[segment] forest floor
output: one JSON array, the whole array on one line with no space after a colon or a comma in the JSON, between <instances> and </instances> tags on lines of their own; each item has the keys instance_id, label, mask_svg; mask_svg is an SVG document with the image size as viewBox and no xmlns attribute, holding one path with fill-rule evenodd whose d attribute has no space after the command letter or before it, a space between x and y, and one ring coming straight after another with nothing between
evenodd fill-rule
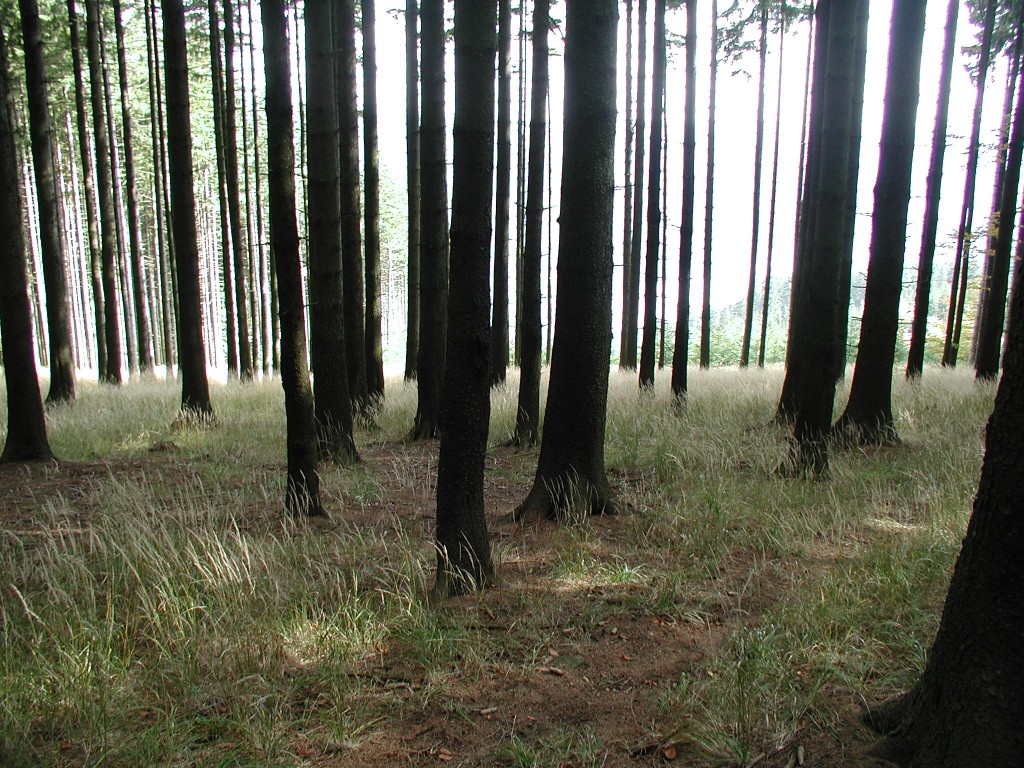
<instances>
[{"instance_id":1,"label":"forest floor","mask_svg":"<svg viewBox=\"0 0 1024 768\"><path fill-rule=\"evenodd\" d=\"M211 527L229 532L232 541L272 541L327 554L321 563L345 573L364 613L376 613L380 628L347 645L341 661L326 662L330 633L313 617L301 632L270 617L267 637L247 650L233 639L197 650L237 673L229 684L188 683L170 700L155 678L175 676L173 657L184 649L153 654L144 641L135 643L124 666L168 667L125 673L113 724L97 725L90 704L78 704L63 723L60 705L5 701L0 715L22 714L24 739L0 730L0 765L69 765L536 766L617 766L652 765L862 768L883 765L866 754L875 738L858 719L866 703L896 693L916 672L886 638L904 635L917 655L933 630L957 538L923 523L920 495L906 510L866 490L870 510L852 510L853 518L822 523L818 534L752 513L730 515L721 464L699 469L678 461L675 492L661 478L662 470L622 461L609 472L614 489L630 506L622 515L526 526L511 524L506 517L530 488L538 451L491 445L487 455L486 508L501 582L479 594L427 606L438 443L413 444L383 435L363 443L358 488L339 478L351 470L328 468L323 477L331 519L299 524L282 517L279 499L246 480L283 472L280 460L252 461L244 472L211 477L202 460L219 464L218 448L195 449L192 435L144 433L121 455L37 465L0 466L0 550L23 567L46 548L86 557L101 550L111 510L142 492L176 509L203 498L193 536ZM883 584L877 594L850 584L886 563L923 550L943 550L906 620L886 602L894 587ZM782 484L793 504L846 506L843 491L766 477L758 446L749 442L748 455L727 461L731 484ZM15 572L0 576L4 629L18 609L41 614L30 578ZM915 443L860 456L896 477L916 472L902 463ZM416 566L397 577L392 552L411 545ZM829 610L830 595L852 592L850 612L807 618ZM324 589L317 617L338 617L337 594ZM4 636L6 682L23 647ZM749 437L768 428L755 426L739 439L779 441L780 435ZM411 606L396 614L392 601L400 588ZM167 749L138 746L164 732ZM368 562L378 556L389 562L382 577ZM363 550L352 544L365 536L374 541ZM320 632L314 643L296 637ZM924 537L908 545L906 532ZM895 626L874 633L890 617ZM143 518L161 513L149 504Z\"/></svg>"}]
</instances>

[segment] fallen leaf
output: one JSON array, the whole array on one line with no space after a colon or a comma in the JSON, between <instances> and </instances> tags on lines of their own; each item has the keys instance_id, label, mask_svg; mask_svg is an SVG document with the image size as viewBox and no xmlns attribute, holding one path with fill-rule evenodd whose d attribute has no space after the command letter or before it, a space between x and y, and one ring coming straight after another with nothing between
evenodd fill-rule
<instances>
[{"instance_id":1,"label":"fallen leaf","mask_svg":"<svg viewBox=\"0 0 1024 768\"><path fill-rule=\"evenodd\" d=\"M564 676L565 672L557 667L543 666L537 669L538 673L539 672L556 676Z\"/></svg>"},{"instance_id":2,"label":"fallen leaf","mask_svg":"<svg viewBox=\"0 0 1024 768\"><path fill-rule=\"evenodd\" d=\"M438 758L443 761L449 761L453 760L454 756L449 750L443 748L438 750L437 755Z\"/></svg>"},{"instance_id":3,"label":"fallen leaf","mask_svg":"<svg viewBox=\"0 0 1024 768\"><path fill-rule=\"evenodd\" d=\"M634 659L635 658L627 655L622 655L621 658L624 661L633 661Z\"/></svg>"},{"instance_id":4,"label":"fallen leaf","mask_svg":"<svg viewBox=\"0 0 1024 768\"><path fill-rule=\"evenodd\" d=\"M667 760L674 760L677 756L677 750L674 745L670 745L662 750L663 757Z\"/></svg>"}]
</instances>

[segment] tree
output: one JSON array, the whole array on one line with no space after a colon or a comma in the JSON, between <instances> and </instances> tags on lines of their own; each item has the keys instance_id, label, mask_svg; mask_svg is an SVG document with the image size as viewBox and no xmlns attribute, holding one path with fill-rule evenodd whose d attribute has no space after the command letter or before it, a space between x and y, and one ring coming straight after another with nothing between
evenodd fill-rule
<instances>
[{"instance_id":1,"label":"tree","mask_svg":"<svg viewBox=\"0 0 1024 768\"><path fill-rule=\"evenodd\" d=\"M511 27L512 21L511 0L498 0L498 71L496 184L493 273L494 296L492 302L491 341L491 382L496 385L506 380L509 354L509 297L508 293L511 162Z\"/></svg>"},{"instance_id":2,"label":"tree","mask_svg":"<svg viewBox=\"0 0 1024 768\"><path fill-rule=\"evenodd\" d=\"M909 380L921 375L924 361L934 254L938 225L939 202L945 152L953 63L959 4L958 0L949 0L940 70L938 101L936 109L929 169L926 185L924 223L919 261L914 311L906 371L906 376Z\"/></svg>"},{"instance_id":3,"label":"tree","mask_svg":"<svg viewBox=\"0 0 1024 768\"><path fill-rule=\"evenodd\" d=\"M213 416L206 370L205 349L202 331L202 317L193 166L187 55L184 10L182 0L161 0L163 23L167 109L167 148L171 195L171 208L179 310L178 341L182 385L181 418L187 420L210 420Z\"/></svg>"},{"instance_id":4,"label":"tree","mask_svg":"<svg viewBox=\"0 0 1024 768\"><path fill-rule=\"evenodd\" d=\"M313 400L306 354L305 316L302 291L298 230L295 204L293 122L291 87L291 73L284 0L261 0L266 81L266 103L268 159L269 220L279 292L281 339L281 371L285 400L287 439L287 473L286 508L294 516L316 516L324 514L320 499L317 469L317 442Z\"/></svg>"},{"instance_id":5,"label":"tree","mask_svg":"<svg viewBox=\"0 0 1024 768\"><path fill-rule=\"evenodd\" d=\"M19 0L23 37L32 152L38 203L40 244L45 285L51 380L47 401L54 403L69 402L75 400L75 365L73 357L66 274L64 265L63 208L57 192L47 81L44 61L42 33L37 0Z\"/></svg>"},{"instance_id":6,"label":"tree","mask_svg":"<svg viewBox=\"0 0 1024 768\"><path fill-rule=\"evenodd\" d=\"M305 45L307 80L307 105L306 110L309 165L308 227L310 357L314 382L314 409L320 457L347 463L358 459L353 436L353 418L347 371L346 334L341 246L337 100L333 75L333 40L330 0L307 0L305 7Z\"/></svg>"},{"instance_id":7,"label":"tree","mask_svg":"<svg viewBox=\"0 0 1024 768\"><path fill-rule=\"evenodd\" d=\"M624 302L623 311L625 315L623 347L620 359L620 368L634 371L637 367L637 343L639 307L641 250L643 239L643 204L644 186L642 182L646 142L646 54L647 0L638 0L637 89L634 167L633 176L635 180L632 205L633 219L631 227L628 300Z\"/></svg>"},{"instance_id":8,"label":"tree","mask_svg":"<svg viewBox=\"0 0 1024 768\"><path fill-rule=\"evenodd\" d=\"M980 765L1019 765L1024 759L1024 737L1019 727L1019 713L1024 710L1024 669L1018 659L1019 639L1024 628L1024 584L1019 577L1019 565L1024 555L1024 534L1020 503L1024 488L1024 380L1024 294L1018 283L1013 290L1010 332L1003 375L996 394L994 410L987 424L985 453L971 518L953 573L939 627L922 674L915 686L901 697L867 712L866 721L887 737L875 750L878 755L907 768L968 768Z\"/></svg>"},{"instance_id":9,"label":"tree","mask_svg":"<svg viewBox=\"0 0 1024 768\"><path fill-rule=\"evenodd\" d=\"M547 123L548 67L548 31L550 24L550 0L535 0L534 6L532 51L533 57L526 213L522 277L522 308L519 320L520 336L520 378L515 433L512 442L517 445L534 445L539 437L541 357L542 353L541 320L541 273L545 147Z\"/></svg>"},{"instance_id":10,"label":"tree","mask_svg":"<svg viewBox=\"0 0 1024 768\"><path fill-rule=\"evenodd\" d=\"M440 429L440 404L445 364L448 244L448 206L444 99L445 67L444 0L424 0L421 4L422 67L422 116L420 143L422 164L421 191L423 204L421 210L420 294L420 342L417 363L418 404L413 431L413 439L429 439L437 436Z\"/></svg>"},{"instance_id":11,"label":"tree","mask_svg":"<svg viewBox=\"0 0 1024 768\"><path fill-rule=\"evenodd\" d=\"M647 232L644 307L644 323L642 335L639 381L641 387L653 387L656 361L657 295L660 226L662 213L660 202L662 178L661 171L663 151L663 124L666 68L667 64L665 21L665 0L655 0L654 23L654 44L652 68L650 153L648 171Z\"/></svg>"},{"instance_id":12,"label":"tree","mask_svg":"<svg viewBox=\"0 0 1024 768\"><path fill-rule=\"evenodd\" d=\"M87 24L87 45L90 79L93 135L95 144L96 178L99 203L100 239L106 356L106 366L100 373L102 381L117 385L121 384L121 341L117 308L118 304L116 267L117 253L115 213L110 160L111 146L105 115L103 80L103 67L100 48L100 14L97 0L86 0Z\"/></svg>"},{"instance_id":13,"label":"tree","mask_svg":"<svg viewBox=\"0 0 1024 768\"><path fill-rule=\"evenodd\" d=\"M632 208L633 184L632 173L633 151L633 73L632 68L633 0L626 0L626 17L625 38L626 42L625 63L625 102L626 110L624 130L625 134L625 143L623 161L624 184L623 189L623 241L622 264L622 303L623 309L619 337L619 370L627 370L625 363L629 325L629 314L626 310L629 304L631 271L630 260L632 233Z\"/></svg>"},{"instance_id":14,"label":"tree","mask_svg":"<svg viewBox=\"0 0 1024 768\"><path fill-rule=\"evenodd\" d=\"M481 588L494 579L484 507L484 467L490 409L489 257L491 244L491 210L494 161L494 116L496 33L496 0L461 0L455 9L455 112L453 130L453 203L451 237L451 296L458 298L449 301L445 384L442 398L445 423L458 424L458 429L445 429L441 435L437 488L437 563L436 592L445 595Z\"/></svg>"},{"instance_id":15,"label":"tree","mask_svg":"<svg viewBox=\"0 0 1024 768\"><path fill-rule=\"evenodd\" d=\"M380 402L384 396L384 380L382 335L380 253L380 180L378 146L376 39L375 34L375 0L362 0L363 78L364 100L363 106L364 176L364 226L366 298L365 315L365 360L368 396L372 402Z\"/></svg>"},{"instance_id":16,"label":"tree","mask_svg":"<svg viewBox=\"0 0 1024 768\"><path fill-rule=\"evenodd\" d=\"M406 0L406 105L407 179L408 195L407 208L408 230L407 273L407 335L405 373L405 381L415 380L416 376L419 345L420 307L420 257L421 239L420 222L421 200L420 149L418 48L418 9L416 0Z\"/></svg>"},{"instance_id":17,"label":"tree","mask_svg":"<svg viewBox=\"0 0 1024 768\"><path fill-rule=\"evenodd\" d=\"M591 513L614 512L616 507L604 468L604 444L611 335L611 316L614 162L617 4L615 0L568 0L565 54L565 103L558 275L558 284L563 287L558 296L544 435L533 488L514 514L519 519L551 518L573 505Z\"/></svg>"},{"instance_id":18,"label":"tree","mask_svg":"<svg viewBox=\"0 0 1024 768\"><path fill-rule=\"evenodd\" d=\"M700 368L707 369L710 365L710 340L711 308L710 297L712 262L712 249L715 149L715 114L717 83L718 53L717 0L712 0L711 52L707 167L706 179L702 309L701 321L699 362Z\"/></svg>"},{"instance_id":19,"label":"tree","mask_svg":"<svg viewBox=\"0 0 1024 768\"><path fill-rule=\"evenodd\" d=\"M696 119L696 0L686 0L687 27L686 32L686 89L684 119L684 143L682 225L680 252L679 290L671 380L671 388L676 401L683 401L687 391L687 371L689 340L690 290L694 220ZM705 297L708 293L710 270L710 241L705 239ZM709 147L709 174L713 159L713 148ZM707 217L710 221L711 201L708 197ZM711 182L710 176L707 182L710 188Z\"/></svg>"},{"instance_id":20,"label":"tree","mask_svg":"<svg viewBox=\"0 0 1024 768\"><path fill-rule=\"evenodd\" d=\"M835 426L835 433L864 444L891 444L898 441L892 411L892 383L906 240L907 212L909 204L925 18L925 3L894 3L892 14L885 100L878 170L874 194L873 225L860 339L850 395L845 411Z\"/></svg>"},{"instance_id":21,"label":"tree","mask_svg":"<svg viewBox=\"0 0 1024 768\"><path fill-rule=\"evenodd\" d=\"M0 463L52 459L52 453L48 443L43 405L36 372L32 337L32 321L25 266L26 256L22 225L21 182L15 148L15 133L9 76L7 46L4 31L0 25L0 227L5 234L0 240L0 344L6 384L7 408L7 432Z\"/></svg>"}]
</instances>

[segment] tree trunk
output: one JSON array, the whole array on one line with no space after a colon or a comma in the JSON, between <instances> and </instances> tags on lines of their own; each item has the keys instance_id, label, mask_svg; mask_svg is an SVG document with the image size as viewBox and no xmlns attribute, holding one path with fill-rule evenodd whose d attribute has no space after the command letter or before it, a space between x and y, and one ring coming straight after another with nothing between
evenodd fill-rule
<instances>
[{"instance_id":1,"label":"tree trunk","mask_svg":"<svg viewBox=\"0 0 1024 768\"><path fill-rule=\"evenodd\" d=\"M497 110L497 152L493 276L494 293L492 304L491 337L491 383L496 385L506 381L509 353L509 253L511 152L511 0L498 0L498 87Z\"/></svg>"},{"instance_id":2,"label":"tree trunk","mask_svg":"<svg viewBox=\"0 0 1024 768\"><path fill-rule=\"evenodd\" d=\"M925 5L917 3L895 3L892 14L885 100L877 179L874 191L873 223L864 307L858 351L850 395L845 411L833 429L836 434L863 445L890 445L899 442L892 411L892 384L906 242L907 214L911 190L911 176L920 85L921 58L925 23Z\"/></svg>"},{"instance_id":3,"label":"tree trunk","mask_svg":"<svg viewBox=\"0 0 1024 768\"><path fill-rule=\"evenodd\" d=\"M375 7L374 0L361 0L363 52L363 77L364 169L365 183L364 192L365 282L366 292L365 323L365 357L367 393L371 403L379 404L384 398L384 376L382 339L380 235L380 186L376 75Z\"/></svg>"},{"instance_id":4,"label":"tree trunk","mask_svg":"<svg viewBox=\"0 0 1024 768\"><path fill-rule=\"evenodd\" d=\"M744 325L739 364L740 368L745 368L749 365L756 281L756 267L759 238L763 149L764 141L764 121L765 101L764 90L766 75L768 8L766 0L760 0L759 72L758 95L755 123L755 149L753 175L752 225L750 263Z\"/></svg>"},{"instance_id":5,"label":"tree trunk","mask_svg":"<svg viewBox=\"0 0 1024 768\"><path fill-rule=\"evenodd\" d=\"M0 227L6 236L0 239L0 345L6 385L7 413L7 432L0 463L52 459L52 453L48 443L42 398L36 372L32 339L32 318L25 265L25 247L22 228L22 202L19 190L20 176L15 149L15 135L5 33L0 26Z\"/></svg>"},{"instance_id":6,"label":"tree trunk","mask_svg":"<svg viewBox=\"0 0 1024 768\"><path fill-rule=\"evenodd\" d=\"M675 340L672 363L671 390L676 401L681 402L685 399L687 391L687 371L689 344L690 289L692 262L694 221L696 116L696 0L687 0L686 61L686 90L684 118L682 227L681 232L679 286ZM710 243L705 241L705 280L710 275ZM710 218L711 206L709 198L706 213ZM709 149L709 164L713 162L713 152Z\"/></svg>"},{"instance_id":7,"label":"tree trunk","mask_svg":"<svg viewBox=\"0 0 1024 768\"><path fill-rule=\"evenodd\" d=\"M270 230L279 290L281 341L281 370L284 393L287 429L287 474L286 509L293 515L317 516L324 514L320 499L317 469L317 444L313 397L306 354L305 318L295 196L293 126L291 87L291 70L286 27L285 7L282 0L261 0L266 86L269 210Z\"/></svg>"},{"instance_id":8,"label":"tree trunk","mask_svg":"<svg viewBox=\"0 0 1024 768\"><path fill-rule=\"evenodd\" d=\"M1024 492L1024 444L1019 437L1024 431L1024 294L1017 285L1014 290L1006 362L987 429L985 454L973 512L953 574L936 637L930 650L924 672L914 688L894 702L869 711L865 719L878 731L890 734L875 750L877 755L911 768L972 768L980 765L1019 766L1024 760L1024 735L1019 726L1020 712L1024 710L1024 669L1016 656L1024 626L1024 587L1018 567L1024 555L1020 500Z\"/></svg>"},{"instance_id":9,"label":"tree trunk","mask_svg":"<svg viewBox=\"0 0 1024 768\"><path fill-rule=\"evenodd\" d=\"M715 116L718 62L717 0L712 0L711 54L707 167L706 179L703 276L702 306L699 365L703 369L708 369L710 365L711 306L710 299L712 263L712 242L714 199L715 135Z\"/></svg>"},{"instance_id":10,"label":"tree trunk","mask_svg":"<svg viewBox=\"0 0 1024 768\"><path fill-rule=\"evenodd\" d=\"M37 0L19 0L20 15L23 35L32 156L36 183L41 251L46 298L46 306L50 361L50 387L46 402L55 403L72 402L75 398L75 364L73 356L66 273L64 263L63 208L57 189L48 91L43 53L43 42Z\"/></svg>"},{"instance_id":11,"label":"tree trunk","mask_svg":"<svg viewBox=\"0 0 1024 768\"><path fill-rule=\"evenodd\" d=\"M922 375L927 337L933 262L937 234L940 193L945 153L952 73L959 4L958 0L950 0L947 10L944 43L941 62L938 100L935 117L930 163L926 186L924 224L921 249L919 257L917 283L912 330L905 377L912 379Z\"/></svg>"},{"instance_id":12,"label":"tree trunk","mask_svg":"<svg viewBox=\"0 0 1024 768\"><path fill-rule=\"evenodd\" d=\"M641 249L643 242L644 185L642 184L646 146L646 106L647 0L639 0L638 11L638 47L636 120L635 135L634 173L635 182L633 191L631 239L629 263L629 295L623 309L625 315L624 352L620 358L620 369L634 371L637 367L637 343L639 308Z\"/></svg>"},{"instance_id":13,"label":"tree trunk","mask_svg":"<svg viewBox=\"0 0 1024 768\"><path fill-rule=\"evenodd\" d=\"M547 122L547 94L549 85L548 34L550 23L550 0L534 0L532 51L533 55L527 192L522 287L522 312L520 318L520 365L521 369L515 432L512 443L516 445L534 445L539 437L541 359L542 354L541 281L544 195L544 169Z\"/></svg>"},{"instance_id":14,"label":"tree trunk","mask_svg":"<svg viewBox=\"0 0 1024 768\"><path fill-rule=\"evenodd\" d=\"M632 173L634 129L633 122L633 48L632 44L633 28L633 0L626 0L626 18L625 37L626 43L625 66L625 100L626 114L624 130L625 134L625 144L623 160L624 181L623 192L623 241L622 264L622 313L619 337L619 370L629 370L624 361L627 355L627 340L629 332L629 316L627 310L630 294L632 223L632 207L633 185Z\"/></svg>"},{"instance_id":15,"label":"tree trunk","mask_svg":"<svg viewBox=\"0 0 1024 768\"><path fill-rule=\"evenodd\" d=\"M558 284L563 286L556 309L555 332L543 441L533 488L514 514L521 519L550 518L575 506L579 512L603 513L617 510L603 464L611 333L611 309L613 236L617 3L613 0L567 0L565 68L565 111L558 274Z\"/></svg>"},{"instance_id":16,"label":"tree trunk","mask_svg":"<svg viewBox=\"0 0 1024 768\"><path fill-rule=\"evenodd\" d=\"M448 244L447 178L444 100L445 68L444 0L424 0L421 4L422 44L422 118L421 135L422 180L420 301L421 331L419 353L417 362L418 401L413 432L413 439L428 439L438 436L440 428L440 401L445 365Z\"/></svg>"},{"instance_id":17,"label":"tree trunk","mask_svg":"<svg viewBox=\"0 0 1024 768\"><path fill-rule=\"evenodd\" d=\"M407 279L407 335L405 373L405 381L411 381L416 378L420 331L420 269L421 235L420 113L419 103L418 20L418 6L416 0L406 0L406 84L407 88L406 105L407 176L408 196L407 208L408 226Z\"/></svg>"},{"instance_id":18,"label":"tree trunk","mask_svg":"<svg viewBox=\"0 0 1024 768\"><path fill-rule=\"evenodd\" d=\"M489 340L489 263L494 155L496 20L496 0L470 0L458 3L455 13L455 102L451 271L450 275L452 296L457 298L449 303L445 385L442 397L445 423L459 425L442 433L438 465L436 527L437 557L436 593L446 595L480 589L494 579L489 537L484 512L484 468L490 410Z\"/></svg>"},{"instance_id":19,"label":"tree trunk","mask_svg":"<svg viewBox=\"0 0 1024 768\"><path fill-rule=\"evenodd\" d=\"M134 318L136 330L139 365L140 372L145 374L151 373L153 368L152 335L146 288L146 279L137 189L137 177L134 150L133 123L130 106L127 63L120 0L114 0L113 4L120 99L121 107L125 165L125 198L129 240L129 252L135 313Z\"/></svg>"},{"instance_id":20,"label":"tree trunk","mask_svg":"<svg viewBox=\"0 0 1024 768\"><path fill-rule=\"evenodd\" d=\"M107 383L118 385L122 382L121 365L121 343L117 309L118 303L116 265L116 250L115 216L110 161L110 141L107 129L103 96L103 78L100 48L100 24L98 0L86 0L87 22L87 43L90 77L93 133L95 146L97 192L99 200L100 239L106 356L106 366L101 372L101 380Z\"/></svg>"},{"instance_id":21,"label":"tree trunk","mask_svg":"<svg viewBox=\"0 0 1024 768\"><path fill-rule=\"evenodd\" d=\"M305 32L306 71L322 75L308 78L306 111L309 160L309 222L308 239L310 312L310 354L314 384L314 408L319 449L321 458L347 463L358 460L353 435L353 418L346 364L346 335L341 247L339 170L337 102L333 75L333 40L330 0L307 0Z\"/></svg>"},{"instance_id":22,"label":"tree trunk","mask_svg":"<svg viewBox=\"0 0 1024 768\"><path fill-rule=\"evenodd\" d=\"M167 105L167 137L171 195L171 213L173 227L179 313L178 336L182 385L181 420L210 420L213 416L206 370L205 349L202 328L202 315L196 218L193 181L192 144L184 10L181 0L160 0L162 5Z\"/></svg>"},{"instance_id":23,"label":"tree trunk","mask_svg":"<svg viewBox=\"0 0 1024 768\"><path fill-rule=\"evenodd\" d=\"M519 17L518 42L518 98L517 123L516 217L515 280L516 287L513 356L515 366L519 366L521 362L521 347L520 338L523 303L522 285L523 279L523 257L525 237L527 140L526 135L527 90L526 19L526 7L525 0L520 0L518 9Z\"/></svg>"}]
</instances>

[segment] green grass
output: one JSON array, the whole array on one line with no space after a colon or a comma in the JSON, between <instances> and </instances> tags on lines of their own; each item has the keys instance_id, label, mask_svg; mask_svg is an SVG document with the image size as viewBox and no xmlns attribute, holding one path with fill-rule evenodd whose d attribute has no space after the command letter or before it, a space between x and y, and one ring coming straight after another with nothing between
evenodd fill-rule
<instances>
[{"instance_id":1,"label":"green grass","mask_svg":"<svg viewBox=\"0 0 1024 768\"><path fill-rule=\"evenodd\" d=\"M214 386L215 426L172 430L179 399L175 383L134 382L118 390L82 383L79 403L48 413L51 444L66 466L92 465L87 485L59 494L62 467L34 468L41 483L29 528L0 523L0 764L16 766L321 765L370 741L399 712L410 721L441 711L449 721L473 723L471 691L495 673L526 676L545 661L554 642L573 643L572 664L614 625L658 621L693 632L703 651L685 670L660 678L640 697L650 728L666 741L694 745L693 765L748 764L805 732L842 733L835 702L845 694L870 700L910 686L923 663L973 497L993 390L958 372L929 370L918 386L897 383L895 408L903 444L894 449L835 453L829 480L784 479L775 471L788 452L787 431L771 424L780 371L693 371L686 408L675 409L662 382L655 393L638 394L633 375L612 373L606 453L610 476L629 512L611 521L577 516L561 529L504 533L495 540L496 559L507 580L495 593L434 607L426 602L435 556L430 539L437 449L406 444L415 409L415 387L389 381L388 401L356 438L367 460L353 468L323 467L323 491L332 522L312 525L284 517L283 403L278 382ZM497 740L451 764L516 766L601 765L639 744L619 745L596 725L553 724L534 733L513 723ZM514 427L516 381L494 392L488 482L526 492L537 453L503 448Z\"/></svg>"}]
</instances>

